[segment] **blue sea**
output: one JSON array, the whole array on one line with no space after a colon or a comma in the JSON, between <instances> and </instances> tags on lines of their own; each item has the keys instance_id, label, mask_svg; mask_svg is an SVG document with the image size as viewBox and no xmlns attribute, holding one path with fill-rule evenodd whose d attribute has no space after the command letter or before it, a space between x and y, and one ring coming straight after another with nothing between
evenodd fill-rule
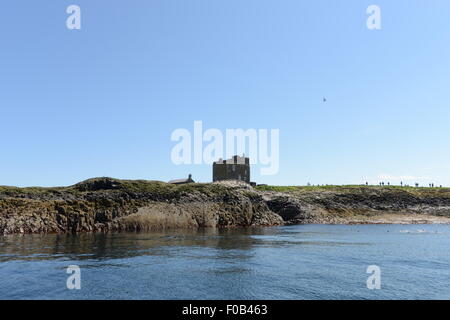
<instances>
[{"instance_id":1,"label":"blue sea","mask_svg":"<svg viewBox=\"0 0 450 320\"><path fill-rule=\"evenodd\" d=\"M140 233L120 233L65 235L16 235L0 237L0 299L296 299L450 299L450 225L299 225L277 227L219 230L213 229ZM380 289L368 289L367 280L373 273L366 273L369 266L378 266ZM69 289L67 283L72 283L76 275L80 289ZM79 273L68 273L68 266L79 266Z\"/></svg>"}]
</instances>

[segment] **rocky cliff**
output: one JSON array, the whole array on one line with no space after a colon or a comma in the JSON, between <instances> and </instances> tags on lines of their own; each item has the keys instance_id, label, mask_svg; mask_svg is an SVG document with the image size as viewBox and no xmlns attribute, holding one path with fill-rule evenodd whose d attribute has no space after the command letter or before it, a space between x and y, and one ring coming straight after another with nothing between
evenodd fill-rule
<instances>
[{"instance_id":1,"label":"rocky cliff","mask_svg":"<svg viewBox=\"0 0 450 320\"><path fill-rule=\"evenodd\" d=\"M135 181L106 178L94 178L69 187L51 188L24 188L0 187L0 234L21 233L48 233L123 230L140 230L178 228L278 225L283 224L282 218L270 210L260 194L250 188L229 186L222 184L191 184L178 186L155 181Z\"/></svg>"},{"instance_id":2,"label":"rocky cliff","mask_svg":"<svg viewBox=\"0 0 450 320\"><path fill-rule=\"evenodd\" d=\"M264 187L260 192L269 209L278 214L288 223L378 223L450 223L450 188L427 188L363 186L324 186L322 187Z\"/></svg>"},{"instance_id":3,"label":"rocky cliff","mask_svg":"<svg viewBox=\"0 0 450 320\"><path fill-rule=\"evenodd\" d=\"M432 222L450 223L450 189L441 188L435 189L351 186L345 187L263 187L253 188L245 184L232 182L204 184L172 185L157 181L123 180L107 178L94 178L69 187L45 188L28 188L0 187L0 234L23 233L47 233L103 231L148 230L152 229L251 226L267 226L298 223L424 223Z\"/></svg>"}]
</instances>

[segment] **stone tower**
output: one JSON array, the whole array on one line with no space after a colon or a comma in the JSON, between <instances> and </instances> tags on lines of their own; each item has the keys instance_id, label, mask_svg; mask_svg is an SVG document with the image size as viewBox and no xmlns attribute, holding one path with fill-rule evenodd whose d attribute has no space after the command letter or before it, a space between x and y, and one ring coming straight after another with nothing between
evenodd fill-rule
<instances>
[{"instance_id":1,"label":"stone tower","mask_svg":"<svg viewBox=\"0 0 450 320\"><path fill-rule=\"evenodd\" d=\"M231 159L225 160L219 159L219 161L213 163L213 182L217 181L228 180L238 180L243 181L250 184L250 165L249 158L244 156L242 157L235 155Z\"/></svg>"}]
</instances>

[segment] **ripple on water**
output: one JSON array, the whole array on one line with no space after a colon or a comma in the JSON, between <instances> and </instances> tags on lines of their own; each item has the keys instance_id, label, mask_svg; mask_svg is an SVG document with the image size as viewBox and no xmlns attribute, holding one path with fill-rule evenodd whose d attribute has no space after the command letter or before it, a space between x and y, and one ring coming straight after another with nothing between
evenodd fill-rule
<instances>
[{"instance_id":1,"label":"ripple on water","mask_svg":"<svg viewBox=\"0 0 450 320\"><path fill-rule=\"evenodd\" d=\"M1 280L0 299L197 299L304 299L450 299L450 279L448 271L450 267L450 225L356 225L350 226L304 225L267 228L136 233L65 235L39 235L3 237L1 242L0 271ZM75 293L66 289L65 285L67 277L66 269L69 264L80 265L82 272L82 290ZM380 266L382 273L382 290L371 291L366 288L367 266L374 264Z\"/></svg>"}]
</instances>

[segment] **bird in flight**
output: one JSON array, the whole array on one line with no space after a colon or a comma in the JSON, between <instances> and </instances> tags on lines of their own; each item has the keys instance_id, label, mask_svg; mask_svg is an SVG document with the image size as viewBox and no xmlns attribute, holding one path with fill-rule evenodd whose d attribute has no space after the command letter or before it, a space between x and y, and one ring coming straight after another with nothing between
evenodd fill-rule
<instances>
[{"instance_id":1,"label":"bird in flight","mask_svg":"<svg viewBox=\"0 0 450 320\"><path fill-rule=\"evenodd\" d=\"M327 100L324 96L323 101L323 102L327 102Z\"/></svg>"}]
</instances>

